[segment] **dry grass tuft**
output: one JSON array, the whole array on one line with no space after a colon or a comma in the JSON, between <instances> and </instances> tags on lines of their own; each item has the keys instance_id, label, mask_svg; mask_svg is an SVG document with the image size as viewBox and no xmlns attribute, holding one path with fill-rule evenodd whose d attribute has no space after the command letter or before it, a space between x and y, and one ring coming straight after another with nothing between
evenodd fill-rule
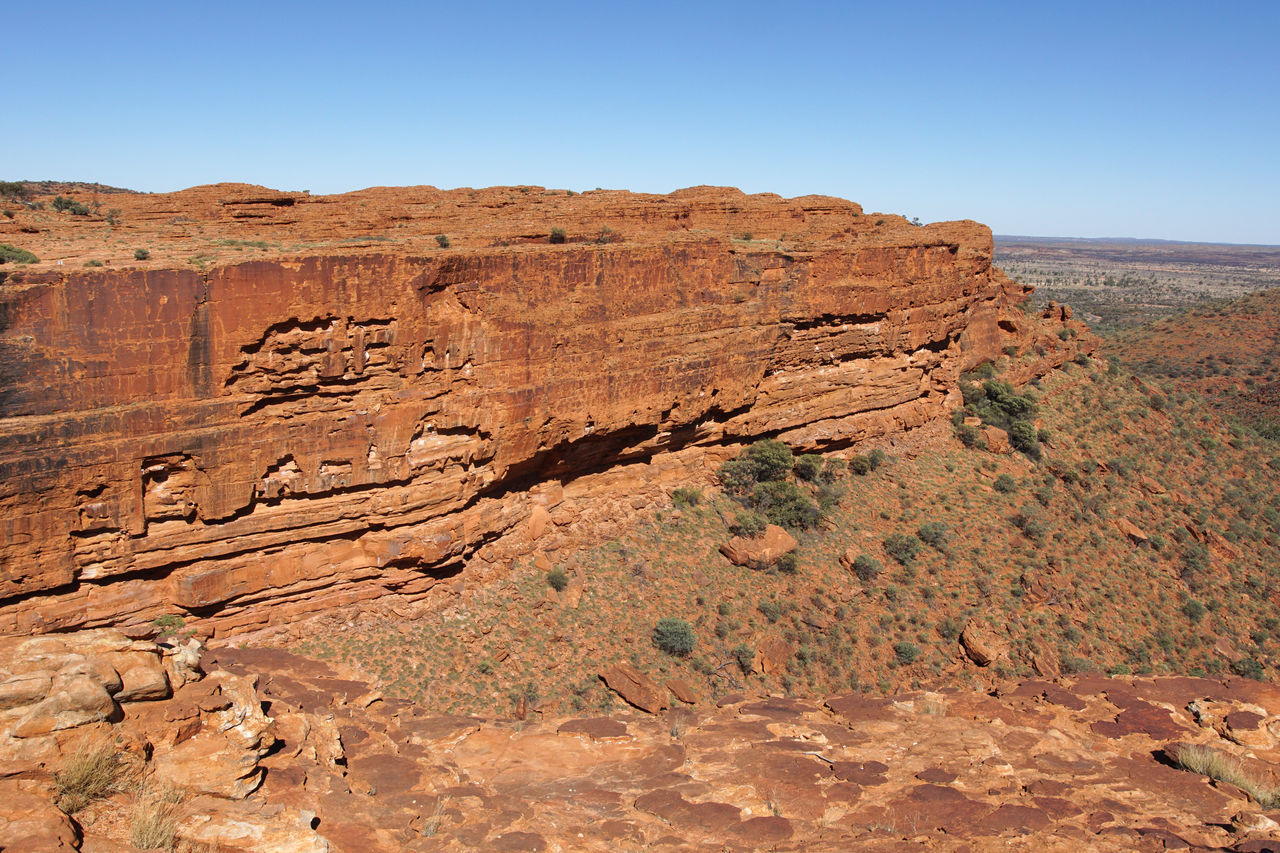
<instances>
[{"instance_id":1,"label":"dry grass tuft","mask_svg":"<svg viewBox=\"0 0 1280 853\"><path fill-rule=\"evenodd\" d=\"M56 805L67 814L74 814L93 802L106 796L115 788L124 770L115 749L106 741L84 741L63 763L54 773L57 795Z\"/></svg>"},{"instance_id":2,"label":"dry grass tuft","mask_svg":"<svg viewBox=\"0 0 1280 853\"><path fill-rule=\"evenodd\" d=\"M1208 746L1197 744L1181 744L1168 751L1169 756L1179 768L1203 775L1215 780L1226 782L1244 791L1262 807L1269 810L1280 807L1280 789L1267 787L1257 779L1234 757Z\"/></svg>"},{"instance_id":3,"label":"dry grass tuft","mask_svg":"<svg viewBox=\"0 0 1280 853\"><path fill-rule=\"evenodd\" d=\"M184 799L182 791L168 785L144 783L138 788L130 821L130 843L139 848L149 850L155 849L172 850L175 844L179 809Z\"/></svg>"}]
</instances>

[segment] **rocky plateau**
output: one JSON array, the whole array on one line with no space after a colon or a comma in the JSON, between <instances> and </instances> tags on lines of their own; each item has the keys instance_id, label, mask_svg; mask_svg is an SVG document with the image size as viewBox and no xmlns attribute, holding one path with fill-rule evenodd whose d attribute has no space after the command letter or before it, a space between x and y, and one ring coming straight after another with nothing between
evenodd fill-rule
<instances>
[{"instance_id":1,"label":"rocky plateau","mask_svg":"<svg viewBox=\"0 0 1280 853\"><path fill-rule=\"evenodd\" d=\"M0 635L114 626L141 637L156 617L178 615L204 637L240 635L372 600L420 601L443 582L484 585L517 557L583 534L575 517L556 508L612 495L656 499L752 439L778 437L799 450L836 450L936 422L959 405L958 376L1010 347L1044 354L1023 367L1023 381L1071 358L1089 339L1059 340L1065 309L1030 318L1019 307L1028 292L993 267L991 231L972 221L917 226L828 196L791 199L701 187L657 197L605 191L578 195L529 187L481 190L380 189L327 198L231 184L160 195L111 193L107 217L28 210L2 226L43 259L32 266L5 265L0 286ZM151 246L146 260L96 261L105 231L120 245Z\"/></svg>"},{"instance_id":2,"label":"rocky plateau","mask_svg":"<svg viewBox=\"0 0 1280 853\"><path fill-rule=\"evenodd\" d=\"M628 710L571 714L530 700L484 713L445 713L388 693L355 672L267 645L374 610L390 624L482 597L520 561L549 572L551 561L646 513L759 438L779 438L800 454L948 442L962 374L1006 355L1005 379L1019 385L1081 358L1097 343L1063 305L1028 314L1028 291L993 266L990 230L972 221L922 225L823 195L790 199L701 186L664 196L526 188L380 188L327 197L227 184L158 195L104 193L84 216L28 205L0 224L0 238L39 255L38 263L0 267L0 850L378 851L765 850L1280 850L1280 690L1221 672L1202 678L1071 673L1035 659L1036 678L1001 676L1011 650L998 625L973 617L947 641L956 666L982 672L982 683L919 685L890 694L721 693L620 660L599 661L595 672ZM754 572L797 546L786 529L721 542L726 564ZM73 804L72 768L94 754L111 767L112 785ZM758 645L742 672L782 676L798 651L775 639ZM537 604L541 618L582 601L585 571ZM977 451L1012 466L1008 432L984 425ZM171 832L158 846L137 831L148 815ZM1151 536L1122 518L1113 522L1135 549ZM808 611L822 630L842 611Z\"/></svg>"}]
</instances>

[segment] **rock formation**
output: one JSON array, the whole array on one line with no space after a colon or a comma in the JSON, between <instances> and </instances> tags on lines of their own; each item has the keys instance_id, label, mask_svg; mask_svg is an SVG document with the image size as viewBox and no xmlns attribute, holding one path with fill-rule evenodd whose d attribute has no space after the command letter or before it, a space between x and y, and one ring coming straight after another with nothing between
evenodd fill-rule
<instances>
[{"instance_id":1,"label":"rock formation","mask_svg":"<svg viewBox=\"0 0 1280 853\"><path fill-rule=\"evenodd\" d=\"M700 187L666 196L485 191L385 190L323 198L222 185L157 196L112 195L125 234L158 247L150 260L97 271L54 265L54 235L85 252L89 225L72 216L42 224L43 262L0 283L0 635L114 625L134 631L162 614L180 614L224 635L394 593L412 599L464 569L478 580L502 567L566 493L596 489L613 465L657 462L687 478L705 451L773 435L803 450L834 449L936 420L957 404L957 376L1011 346L1039 346L1044 358L1020 368L1029 375L1067 359L1081 344L1062 340L1019 310L1026 293L993 267L990 230L969 221L916 227L825 196L787 200ZM183 268L176 259L205 226L224 238ZM230 262L253 236L280 241L257 260ZM560 224L571 234L564 244L548 243L549 229ZM451 249L426 238L447 231ZM375 233L347 245L333 237ZM327 237L311 247L283 243Z\"/></svg>"},{"instance_id":2,"label":"rock formation","mask_svg":"<svg viewBox=\"0 0 1280 853\"><path fill-rule=\"evenodd\" d=\"M272 650L223 649L200 662L208 677L184 684L171 698L122 702L116 723L88 722L60 734L44 766L56 770L86 732L93 732L177 786L172 826L176 839L218 850L344 851L705 849L730 850L1227 850L1258 853L1280 845L1273 800L1280 749L1280 690L1244 679L1074 677L1057 683L1035 680L1008 683L990 693L952 688L883 698L861 694L806 698L726 696L713 706L674 709L663 717L632 711L610 717L505 719L432 714L403 701L383 699L311 660ZM16 765L1 745L6 769L0 788L0 846L16 850L120 850L137 785L67 816L52 806L48 773ZM119 634L96 632L67 638L84 644L86 669L103 674L119 666ZM1215 770L1182 769L1197 755L1213 757ZM158 657L162 648L138 642L128 654ZM166 770L189 743L183 773Z\"/></svg>"}]
</instances>

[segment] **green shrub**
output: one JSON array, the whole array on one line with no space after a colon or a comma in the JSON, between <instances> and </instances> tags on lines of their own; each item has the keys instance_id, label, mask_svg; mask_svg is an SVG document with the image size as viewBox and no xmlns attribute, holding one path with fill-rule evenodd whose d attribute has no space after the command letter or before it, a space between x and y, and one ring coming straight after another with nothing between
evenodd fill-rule
<instances>
[{"instance_id":1,"label":"green shrub","mask_svg":"<svg viewBox=\"0 0 1280 853\"><path fill-rule=\"evenodd\" d=\"M0 243L0 264L11 262L22 264L29 264L38 262L38 257L26 250L18 248L8 244Z\"/></svg>"},{"instance_id":2,"label":"green shrub","mask_svg":"<svg viewBox=\"0 0 1280 853\"><path fill-rule=\"evenodd\" d=\"M971 448L979 446L982 436L981 431L976 427L972 425L961 423L956 429L956 434L958 438L965 447Z\"/></svg>"},{"instance_id":3,"label":"green shrub","mask_svg":"<svg viewBox=\"0 0 1280 853\"><path fill-rule=\"evenodd\" d=\"M967 412L980 418L984 424L994 425L1010 431L1015 423L1028 422L1034 418L1037 408L1033 397L1018 394L1011 384L993 379L989 379L980 385L962 382L961 389Z\"/></svg>"},{"instance_id":4,"label":"green shrub","mask_svg":"<svg viewBox=\"0 0 1280 853\"><path fill-rule=\"evenodd\" d=\"M56 196L52 204L54 210L58 212L68 212L74 215L88 215L90 210L83 204L74 200L60 196Z\"/></svg>"},{"instance_id":5,"label":"green shrub","mask_svg":"<svg viewBox=\"0 0 1280 853\"><path fill-rule=\"evenodd\" d=\"M671 655L683 657L691 653L696 643L695 635L691 625L684 620L672 617L662 617L656 624L653 631L653 641L660 650Z\"/></svg>"},{"instance_id":6,"label":"green shrub","mask_svg":"<svg viewBox=\"0 0 1280 853\"><path fill-rule=\"evenodd\" d=\"M861 554L853 560L852 568L853 572L859 579L865 583L873 580L882 572L883 568L882 564L876 559L865 554Z\"/></svg>"},{"instance_id":7,"label":"green shrub","mask_svg":"<svg viewBox=\"0 0 1280 853\"><path fill-rule=\"evenodd\" d=\"M10 198L15 200L23 198L27 195L27 187L23 182L13 181L0 181L0 197Z\"/></svg>"},{"instance_id":8,"label":"green shrub","mask_svg":"<svg viewBox=\"0 0 1280 853\"><path fill-rule=\"evenodd\" d=\"M847 465L845 461L837 457L829 457L825 462L820 477L823 482L829 484L834 483L842 477L847 469Z\"/></svg>"},{"instance_id":9,"label":"green shrub","mask_svg":"<svg viewBox=\"0 0 1280 853\"><path fill-rule=\"evenodd\" d=\"M1011 424L1009 428L1009 435L1012 446L1017 450L1036 460L1041 459L1041 450L1037 430L1030 421L1018 421Z\"/></svg>"},{"instance_id":10,"label":"green shrub","mask_svg":"<svg viewBox=\"0 0 1280 853\"><path fill-rule=\"evenodd\" d=\"M439 248L448 248L451 246L451 242L448 236L440 233L435 239Z\"/></svg>"},{"instance_id":11,"label":"green shrub","mask_svg":"<svg viewBox=\"0 0 1280 853\"><path fill-rule=\"evenodd\" d=\"M887 455L881 448L873 448L868 455L868 460L871 470L876 470L887 461Z\"/></svg>"},{"instance_id":12,"label":"green shrub","mask_svg":"<svg viewBox=\"0 0 1280 853\"><path fill-rule=\"evenodd\" d=\"M1069 654L1064 653L1060 657L1059 665L1062 672L1069 674L1078 674L1093 671L1094 667L1092 663L1087 659Z\"/></svg>"},{"instance_id":13,"label":"green shrub","mask_svg":"<svg viewBox=\"0 0 1280 853\"><path fill-rule=\"evenodd\" d=\"M1013 522L1022 532L1026 536L1036 542L1042 542L1048 533L1046 525L1039 517L1036 506L1028 503L1012 518Z\"/></svg>"},{"instance_id":14,"label":"green shrub","mask_svg":"<svg viewBox=\"0 0 1280 853\"><path fill-rule=\"evenodd\" d=\"M915 644L905 641L898 641L893 646L896 659L901 665L908 665L914 662L921 654L921 649Z\"/></svg>"},{"instance_id":15,"label":"green shrub","mask_svg":"<svg viewBox=\"0 0 1280 853\"><path fill-rule=\"evenodd\" d=\"M790 448L782 442L771 439L763 439L752 444L737 457L724 464L718 472L718 478L723 486L731 493L742 494L749 491L757 483L784 480L794 467L794 459Z\"/></svg>"},{"instance_id":16,"label":"green shrub","mask_svg":"<svg viewBox=\"0 0 1280 853\"><path fill-rule=\"evenodd\" d=\"M758 512L747 510L737 514L731 530L737 535L749 538L757 537L763 533L768 523L767 519Z\"/></svg>"},{"instance_id":17,"label":"green shrub","mask_svg":"<svg viewBox=\"0 0 1280 853\"><path fill-rule=\"evenodd\" d=\"M84 265L85 267L96 268L102 267L104 266L103 262L95 259L85 261Z\"/></svg>"},{"instance_id":18,"label":"green shrub","mask_svg":"<svg viewBox=\"0 0 1280 853\"><path fill-rule=\"evenodd\" d=\"M681 487L673 491L671 496L673 505L680 508L696 506L700 501L702 496L700 490L690 487Z\"/></svg>"},{"instance_id":19,"label":"green shrub","mask_svg":"<svg viewBox=\"0 0 1280 853\"><path fill-rule=\"evenodd\" d=\"M865 475L872 470L871 462L867 456L859 455L855 455L848 460L848 468L851 473L861 476Z\"/></svg>"},{"instance_id":20,"label":"green shrub","mask_svg":"<svg viewBox=\"0 0 1280 853\"><path fill-rule=\"evenodd\" d=\"M795 574L798 568L798 560L796 556L793 552L789 552L782 555L775 561L774 568L778 571L787 574Z\"/></svg>"},{"instance_id":21,"label":"green shrub","mask_svg":"<svg viewBox=\"0 0 1280 853\"><path fill-rule=\"evenodd\" d=\"M823 460L821 456L813 454L806 454L799 457L795 460L793 469L796 477L806 481L813 481L818 478L823 468Z\"/></svg>"},{"instance_id":22,"label":"green shrub","mask_svg":"<svg viewBox=\"0 0 1280 853\"><path fill-rule=\"evenodd\" d=\"M566 572L560 567L555 567L546 573L546 578L548 585L558 592L562 591L568 586L569 578Z\"/></svg>"},{"instance_id":23,"label":"green shrub","mask_svg":"<svg viewBox=\"0 0 1280 853\"><path fill-rule=\"evenodd\" d=\"M758 605L758 609L766 618L771 623L776 623L782 614L782 607L775 602L767 600L762 600Z\"/></svg>"},{"instance_id":24,"label":"green shrub","mask_svg":"<svg viewBox=\"0 0 1280 853\"><path fill-rule=\"evenodd\" d=\"M151 257L149 251L145 249L136 249L134 253L134 259L141 261L147 260Z\"/></svg>"},{"instance_id":25,"label":"green shrub","mask_svg":"<svg viewBox=\"0 0 1280 853\"><path fill-rule=\"evenodd\" d=\"M751 502L755 509L766 517L772 524L793 529L808 529L817 524L821 516L820 508L805 495L803 491L794 484L786 481L768 481L757 484L751 496Z\"/></svg>"},{"instance_id":26,"label":"green shrub","mask_svg":"<svg viewBox=\"0 0 1280 853\"><path fill-rule=\"evenodd\" d=\"M1180 574L1182 579L1192 587L1197 587L1210 568L1210 555L1208 549L1203 545L1196 543L1191 543L1184 554Z\"/></svg>"},{"instance_id":27,"label":"green shrub","mask_svg":"<svg viewBox=\"0 0 1280 853\"><path fill-rule=\"evenodd\" d=\"M846 493L846 489L837 484L827 483L821 483L816 492L817 503L821 513L825 515L835 508Z\"/></svg>"},{"instance_id":28,"label":"green shrub","mask_svg":"<svg viewBox=\"0 0 1280 853\"><path fill-rule=\"evenodd\" d=\"M944 549L948 536L948 530L947 525L941 522L932 521L921 524L917 532L917 537L926 544L939 550Z\"/></svg>"},{"instance_id":29,"label":"green shrub","mask_svg":"<svg viewBox=\"0 0 1280 853\"><path fill-rule=\"evenodd\" d=\"M558 227L553 227L550 232L549 242L553 244L566 244L567 236L565 229Z\"/></svg>"},{"instance_id":30,"label":"green shrub","mask_svg":"<svg viewBox=\"0 0 1280 853\"><path fill-rule=\"evenodd\" d=\"M752 672L755 650L743 644L738 644L731 650L731 654L740 669L745 676Z\"/></svg>"},{"instance_id":31,"label":"green shrub","mask_svg":"<svg viewBox=\"0 0 1280 853\"><path fill-rule=\"evenodd\" d=\"M764 439L756 442L747 448L739 458L744 460L750 465L753 478L756 482L775 481L783 480L795 465L792 451L785 443L772 439Z\"/></svg>"},{"instance_id":32,"label":"green shrub","mask_svg":"<svg viewBox=\"0 0 1280 853\"><path fill-rule=\"evenodd\" d=\"M1265 674L1262 664L1254 658L1250 657L1244 657L1230 663L1230 668L1233 673L1239 676L1257 680L1264 680Z\"/></svg>"},{"instance_id":33,"label":"green shrub","mask_svg":"<svg viewBox=\"0 0 1280 853\"><path fill-rule=\"evenodd\" d=\"M892 533L884 541L884 548L889 555L903 566L910 566L916 557L921 547L921 542L916 536L908 534Z\"/></svg>"},{"instance_id":34,"label":"green shrub","mask_svg":"<svg viewBox=\"0 0 1280 853\"><path fill-rule=\"evenodd\" d=\"M735 495L740 495L749 491L755 484L754 471L749 462L740 457L725 462L717 472L717 478L726 492Z\"/></svg>"},{"instance_id":35,"label":"green shrub","mask_svg":"<svg viewBox=\"0 0 1280 853\"><path fill-rule=\"evenodd\" d=\"M1011 493L1016 490L1017 486L1015 479L1010 474L1000 474L993 483L993 487L997 492L1006 493Z\"/></svg>"},{"instance_id":36,"label":"green shrub","mask_svg":"<svg viewBox=\"0 0 1280 853\"><path fill-rule=\"evenodd\" d=\"M152 620L151 625L155 630L157 639L162 639L176 635L185 625L185 621L180 615L174 614L164 614Z\"/></svg>"}]
</instances>

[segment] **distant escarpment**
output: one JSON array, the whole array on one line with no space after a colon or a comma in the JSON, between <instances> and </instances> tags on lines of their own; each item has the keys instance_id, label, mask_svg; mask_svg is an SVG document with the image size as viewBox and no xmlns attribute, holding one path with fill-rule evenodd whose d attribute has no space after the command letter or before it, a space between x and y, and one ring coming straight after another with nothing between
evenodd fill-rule
<instances>
[{"instance_id":1,"label":"distant escarpment","mask_svg":"<svg viewBox=\"0 0 1280 853\"><path fill-rule=\"evenodd\" d=\"M973 222L916 226L826 196L789 200L707 188L660 196L512 191L373 190L331 198L224 185L156 196L112 195L114 225L63 215L36 222L40 264L8 272L0 288L0 634L138 625L173 612L225 635L394 593L412 600L446 579L483 580L564 519L556 506L619 485L608 473L630 465L642 482L669 484L703 473L705 454L766 435L805 450L835 449L932 423L959 405L959 374L1016 347L1026 379L1074 356L1084 339L1062 333L1065 311L1032 318L1020 309L1027 292L992 266L991 232ZM56 262L60 232L71 256L94 243L94 229L119 228L121 243L156 247L147 258L86 269ZM338 239L342 220L362 238Z\"/></svg>"}]
</instances>

